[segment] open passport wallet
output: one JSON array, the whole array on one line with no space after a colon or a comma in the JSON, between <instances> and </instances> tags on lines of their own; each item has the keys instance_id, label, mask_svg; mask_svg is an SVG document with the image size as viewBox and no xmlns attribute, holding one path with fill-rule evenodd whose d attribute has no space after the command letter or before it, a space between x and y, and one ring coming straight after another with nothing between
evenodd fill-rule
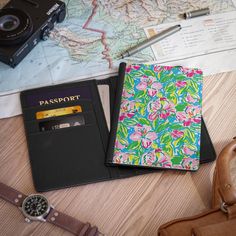
<instances>
[{"instance_id":1,"label":"open passport wallet","mask_svg":"<svg viewBox=\"0 0 236 236\"><path fill-rule=\"evenodd\" d=\"M120 166L110 166L105 164L109 138L110 124L112 127L113 121L113 112L115 105L117 84L118 86L120 81L118 76L102 80L91 80L45 87L24 91L21 94L21 100L25 129L27 140L34 185L37 191L40 192L97 182L134 176L154 172L159 170L145 168ZM212 162L216 157L214 149L203 120L202 121L200 163Z\"/></svg>"}]
</instances>

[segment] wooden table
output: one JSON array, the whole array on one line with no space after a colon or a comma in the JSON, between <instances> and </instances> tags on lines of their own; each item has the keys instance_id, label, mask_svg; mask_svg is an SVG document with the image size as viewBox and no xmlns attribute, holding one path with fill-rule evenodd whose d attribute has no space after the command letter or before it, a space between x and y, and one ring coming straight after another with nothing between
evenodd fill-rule
<instances>
[{"instance_id":1,"label":"wooden table","mask_svg":"<svg viewBox=\"0 0 236 236\"><path fill-rule=\"evenodd\" d=\"M202 165L200 169L196 173L172 171L161 171L154 173L136 177L93 184L44 193L57 209L77 218L84 222L89 222L92 224L97 225L100 231L108 235L149 235L156 235L158 227L162 224L170 220L180 217L193 215L200 212L206 208L210 208L212 175L214 170L214 163ZM233 72L204 77L203 104L203 115L216 151L218 155L220 151L236 134L236 71ZM35 190L33 186L22 116L0 120L0 181L19 190L26 194L34 193ZM58 235L72 235L64 231L47 223L41 223L35 222L28 224L24 222L24 218L17 208L0 199L0 235L18 236L23 235Z\"/></svg>"}]
</instances>

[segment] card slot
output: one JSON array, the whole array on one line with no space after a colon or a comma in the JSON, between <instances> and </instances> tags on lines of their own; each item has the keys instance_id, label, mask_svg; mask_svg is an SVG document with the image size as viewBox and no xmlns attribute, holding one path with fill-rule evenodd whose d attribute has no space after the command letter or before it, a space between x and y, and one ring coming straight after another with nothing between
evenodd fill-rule
<instances>
[{"instance_id":1,"label":"card slot","mask_svg":"<svg viewBox=\"0 0 236 236\"><path fill-rule=\"evenodd\" d=\"M59 129L46 131L41 131L33 133L29 133L28 135L30 136L37 135L46 135L50 133L60 133L67 132L73 129L74 130L79 130L85 128L95 126L96 128L96 124L85 124L87 125L76 126Z\"/></svg>"},{"instance_id":2,"label":"card slot","mask_svg":"<svg viewBox=\"0 0 236 236\"><path fill-rule=\"evenodd\" d=\"M56 130L52 132L43 132L31 134L27 137L28 141L29 151L34 183L37 191L46 191L52 189L68 186L73 186L78 184L78 179L80 184L92 182L98 179L108 179L110 175L108 168L104 165L105 151L98 126L94 123L93 125L79 126L66 129Z\"/></svg>"},{"instance_id":3,"label":"card slot","mask_svg":"<svg viewBox=\"0 0 236 236\"><path fill-rule=\"evenodd\" d=\"M96 124L96 118L94 113L92 112L84 112L82 113L69 115L57 117L53 117L41 120L39 120L27 121L26 124L27 133L30 134L41 133L52 132L61 130L74 128L79 127L92 125ZM66 124L67 122L68 118L72 118L74 117L83 117L84 119L84 124L79 125L75 126L60 128L61 129L50 130L40 131L40 123L54 121L61 121L63 122L64 119Z\"/></svg>"},{"instance_id":4,"label":"card slot","mask_svg":"<svg viewBox=\"0 0 236 236\"><path fill-rule=\"evenodd\" d=\"M94 110L93 105L94 104L90 101L78 101L75 103L70 103L50 106L45 107L45 106L40 107L36 107L28 109L27 112L25 109L24 112L24 119L27 123L27 121L36 120L36 113L41 111L45 111L55 109L67 107L74 106L81 106L82 112L87 112L92 111ZM78 114L77 112L76 114ZM70 115L72 115L71 113Z\"/></svg>"}]
</instances>

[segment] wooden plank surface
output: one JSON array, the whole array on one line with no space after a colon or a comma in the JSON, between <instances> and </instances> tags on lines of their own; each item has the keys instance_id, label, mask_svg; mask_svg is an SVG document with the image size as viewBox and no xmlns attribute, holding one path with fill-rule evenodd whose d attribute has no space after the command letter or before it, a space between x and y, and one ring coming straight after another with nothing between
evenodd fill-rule
<instances>
[{"instance_id":1,"label":"wooden plank surface","mask_svg":"<svg viewBox=\"0 0 236 236\"><path fill-rule=\"evenodd\" d=\"M200 212L206 208L210 208L211 196L211 186L214 163L202 165L200 169L196 173L172 171L164 171L136 177L93 184L61 190L48 192L45 194L57 209L86 222L99 226L100 231L108 235L156 235L158 227L162 224L170 220L180 217L193 215ZM216 151L218 155L220 151L236 134L236 71L233 72L204 77L203 102L203 115ZM22 116L0 120L0 181L13 187L26 194L34 193L35 191L33 186ZM47 223L40 223L36 222L29 224L25 223L23 217L18 209L11 205L0 199L0 235L18 236L25 235L72 235L64 231Z\"/></svg>"}]
</instances>

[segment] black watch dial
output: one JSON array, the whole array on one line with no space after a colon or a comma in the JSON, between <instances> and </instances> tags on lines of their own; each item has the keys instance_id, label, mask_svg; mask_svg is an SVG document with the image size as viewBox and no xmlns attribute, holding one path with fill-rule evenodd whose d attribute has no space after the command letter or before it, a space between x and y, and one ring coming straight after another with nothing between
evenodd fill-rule
<instances>
[{"instance_id":1,"label":"black watch dial","mask_svg":"<svg viewBox=\"0 0 236 236\"><path fill-rule=\"evenodd\" d=\"M23 211L25 215L30 217L31 218L35 218L43 216L45 216L47 213L49 209L49 205L48 201L44 196L40 195L36 194L38 195L31 195L26 198L23 203L22 208Z\"/></svg>"}]
</instances>

